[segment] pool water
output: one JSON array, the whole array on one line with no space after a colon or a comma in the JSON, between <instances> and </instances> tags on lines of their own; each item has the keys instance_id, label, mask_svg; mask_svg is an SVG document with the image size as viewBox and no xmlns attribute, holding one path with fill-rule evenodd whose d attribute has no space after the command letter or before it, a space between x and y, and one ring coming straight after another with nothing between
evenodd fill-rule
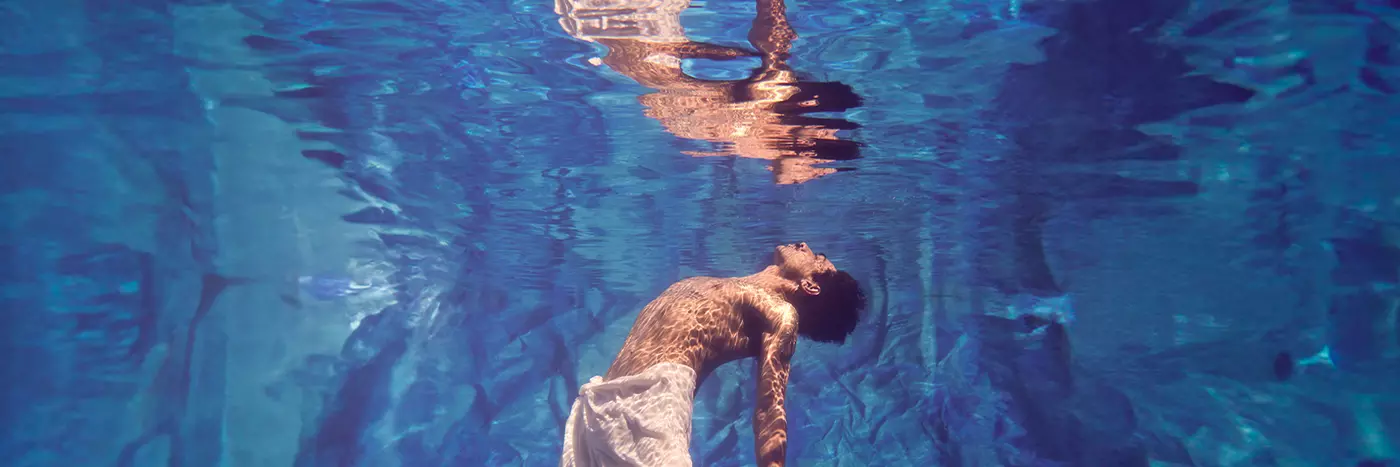
<instances>
[{"instance_id":1,"label":"pool water","mask_svg":"<svg viewBox=\"0 0 1400 467\"><path fill-rule=\"evenodd\" d=\"M1015 0L1007 2L834 0L615 2L648 13L626 17L597 0L480 2L295 0L9 1L0 6L0 203L6 214L0 245L0 305L5 313L2 457L15 466L557 466L564 420L581 384L606 371L641 307L681 277L746 275L763 267L774 244L804 240L862 281L872 301L861 325L845 346L800 342L788 390L789 464L835 466L1394 465L1400 457L1400 153L1400 10L1394 2ZM695 465L752 465L754 365L745 360L717 370L696 393L691 450Z\"/></svg>"}]
</instances>

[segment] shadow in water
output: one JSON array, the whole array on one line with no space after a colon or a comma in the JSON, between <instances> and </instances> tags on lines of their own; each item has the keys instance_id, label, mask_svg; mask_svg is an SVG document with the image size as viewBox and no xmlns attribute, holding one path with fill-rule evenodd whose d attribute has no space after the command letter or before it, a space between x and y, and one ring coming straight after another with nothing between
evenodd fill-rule
<instances>
[{"instance_id":1,"label":"shadow in water","mask_svg":"<svg viewBox=\"0 0 1400 467\"><path fill-rule=\"evenodd\" d=\"M1166 19L1177 16L1187 3L1167 0L1139 8L1108 2L1087 2L1064 6L1028 6L1026 13L1061 31L1040 44L1047 59L1035 64L1013 66L1002 83L992 116L1017 148L995 172L998 206L982 219L990 254L1011 254L1006 262L983 257L978 263L986 284L1006 293L1025 293L1042 296L1064 293L1047 265L1042 237L1044 223L1067 204L1078 204L1091 218L1122 213L1128 208L1135 217L1171 210L1170 205L1145 206L1137 202L1196 197L1200 190L1196 180L1153 180L1114 173L1122 164L1178 161L1182 158L1180 146L1141 132L1140 124L1162 121L1191 110L1223 104L1241 103L1253 98L1253 91L1194 74L1181 51L1168 49L1153 42Z\"/></svg>"}]
</instances>

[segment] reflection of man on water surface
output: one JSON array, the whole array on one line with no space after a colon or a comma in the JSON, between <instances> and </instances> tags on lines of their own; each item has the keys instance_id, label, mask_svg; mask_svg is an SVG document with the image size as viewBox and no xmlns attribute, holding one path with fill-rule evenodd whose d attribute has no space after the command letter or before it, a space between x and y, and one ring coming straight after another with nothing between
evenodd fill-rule
<instances>
[{"instance_id":1,"label":"reflection of man on water surface","mask_svg":"<svg viewBox=\"0 0 1400 467\"><path fill-rule=\"evenodd\" d=\"M604 44L610 51L602 61L616 71L657 92L639 97L647 116L659 120L668 131L680 137L710 141L722 145L719 152L687 152L693 156L735 156L770 160L777 184L801 183L838 171L834 168L816 166L824 162L857 159L859 144L837 138L836 131L856 128L857 124L844 120L802 116L812 112L840 112L860 105L860 99L849 86L842 83L802 81L786 63L795 33L787 21L783 0L757 0L757 15L748 38L758 52L692 41L686 37L679 21L680 12L689 6L688 0L557 0L556 10L566 31L574 37ZM687 75L681 68L681 59L729 60L744 57L760 57L762 63L747 79L726 81L704 80Z\"/></svg>"}]
</instances>

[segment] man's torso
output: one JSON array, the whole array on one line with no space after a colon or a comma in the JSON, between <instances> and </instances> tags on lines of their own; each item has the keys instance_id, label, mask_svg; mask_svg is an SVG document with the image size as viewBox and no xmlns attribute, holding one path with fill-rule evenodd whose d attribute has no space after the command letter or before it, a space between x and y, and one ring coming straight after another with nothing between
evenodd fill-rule
<instances>
[{"instance_id":1,"label":"man's torso","mask_svg":"<svg viewBox=\"0 0 1400 467\"><path fill-rule=\"evenodd\" d=\"M683 280L671 286L641 311L622 349L604 379L609 379L636 374L658 363L678 363L694 369L697 374L697 385L717 367L730 361L756 355L763 331L767 326L750 305L753 294L760 293L736 280L724 278L697 277Z\"/></svg>"}]
</instances>

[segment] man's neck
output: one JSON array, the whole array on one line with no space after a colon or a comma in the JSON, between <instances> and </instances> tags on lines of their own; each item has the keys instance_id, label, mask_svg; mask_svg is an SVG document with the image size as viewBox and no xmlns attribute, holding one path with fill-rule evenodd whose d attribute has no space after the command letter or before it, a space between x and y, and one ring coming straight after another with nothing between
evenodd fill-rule
<instances>
[{"instance_id":1,"label":"man's neck","mask_svg":"<svg viewBox=\"0 0 1400 467\"><path fill-rule=\"evenodd\" d=\"M759 272L751 275L735 278L739 281L790 302L798 290L798 284L793 280L782 276L777 266L769 266Z\"/></svg>"}]
</instances>

